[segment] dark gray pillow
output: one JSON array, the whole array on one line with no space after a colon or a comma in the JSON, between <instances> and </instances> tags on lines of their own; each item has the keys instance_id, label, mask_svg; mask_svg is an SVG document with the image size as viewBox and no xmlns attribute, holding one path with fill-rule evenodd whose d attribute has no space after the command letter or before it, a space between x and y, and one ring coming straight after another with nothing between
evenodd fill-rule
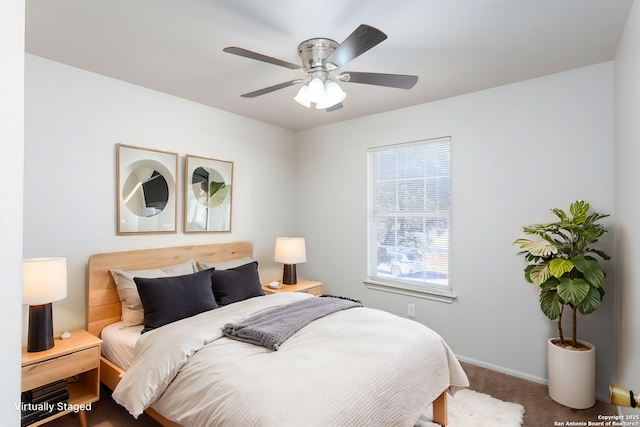
<instances>
[{"instance_id":1,"label":"dark gray pillow","mask_svg":"<svg viewBox=\"0 0 640 427\"><path fill-rule=\"evenodd\" d=\"M264 295L258 273L258 262L256 261L234 268L223 270L214 270L211 279L211 284L216 301L219 306L226 305L253 297Z\"/></svg>"},{"instance_id":2,"label":"dark gray pillow","mask_svg":"<svg viewBox=\"0 0 640 427\"><path fill-rule=\"evenodd\" d=\"M148 278L134 277L144 311L144 326L143 333L162 326L218 307L211 289L211 276L214 269L209 269L197 273L172 277Z\"/></svg>"}]
</instances>

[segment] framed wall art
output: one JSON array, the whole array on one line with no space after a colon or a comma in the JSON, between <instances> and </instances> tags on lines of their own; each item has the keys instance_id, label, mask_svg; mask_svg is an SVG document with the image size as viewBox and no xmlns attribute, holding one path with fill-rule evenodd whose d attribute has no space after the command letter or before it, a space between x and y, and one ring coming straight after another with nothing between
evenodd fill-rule
<instances>
[{"instance_id":1,"label":"framed wall art","mask_svg":"<svg viewBox=\"0 0 640 427\"><path fill-rule=\"evenodd\" d=\"M201 157L192 155L185 155L185 193L184 216L184 233L219 232L231 232L231 225L233 166L233 162Z\"/></svg>"},{"instance_id":2,"label":"framed wall art","mask_svg":"<svg viewBox=\"0 0 640 427\"><path fill-rule=\"evenodd\" d=\"M164 151L119 144L116 146L117 182L117 235L152 233L177 233L177 184L178 154Z\"/></svg>"}]
</instances>

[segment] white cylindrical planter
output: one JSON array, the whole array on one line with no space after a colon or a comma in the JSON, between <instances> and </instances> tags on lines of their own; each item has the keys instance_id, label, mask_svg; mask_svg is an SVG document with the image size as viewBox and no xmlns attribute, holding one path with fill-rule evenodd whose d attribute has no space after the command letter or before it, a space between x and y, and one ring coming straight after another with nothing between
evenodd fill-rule
<instances>
[{"instance_id":1,"label":"white cylindrical planter","mask_svg":"<svg viewBox=\"0 0 640 427\"><path fill-rule=\"evenodd\" d=\"M590 343L578 340L581 344L591 347L585 351L568 350L555 345L551 342L560 338L548 339L547 346L548 378L548 388L550 397L555 401L565 406L576 409L586 409L595 405L596 357L595 347Z\"/></svg>"}]
</instances>

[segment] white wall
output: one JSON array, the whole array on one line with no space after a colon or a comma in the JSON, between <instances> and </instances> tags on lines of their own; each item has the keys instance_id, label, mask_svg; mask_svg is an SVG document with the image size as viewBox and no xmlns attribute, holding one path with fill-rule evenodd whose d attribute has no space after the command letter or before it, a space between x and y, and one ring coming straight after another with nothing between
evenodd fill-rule
<instances>
[{"instance_id":1,"label":"white wall","mask_svg":"<svg viewBox=\"0 0 640 427\"><path fill-rule=\"evenodd\" d=\"M281 275L281 266L273 262L273 253L276 236L290 234L294 219L293 181L294 133L283 129L34 56L26 55L26 110L24 208L24 256L66 256L68 260L68 297L53 304L55 331L85 326L86 264L90 254L140 248L248 240L254 242L254 254L259 263L263 280L275 280ZM179 153L178 234L116 236L116 142ZM185 154L234 161L232 234L183 234L182 229L183 171ZM26 308L23 312L23 337L26 333Z\"/></svg>"},{"instance_id":2,"label":"white wall","mask_svg":"<svg viewBox=\"0 0 640 427\"><path fill-rule=\"evenodd\" d=\"M0 418L5 425L19 425L19 412L13 404L20 402L20 360L21 336L19 329L15 327L20 318L20 309L22 302L22 205L24 130L24 1L0 0L0 57L2 61L0 68L0 176L0 267L0 290L2 294L0 301L0 331L3 342L0 358L3 374L0 389Z\"/></svg>"},{"instance_id":3,"label":"white wall","mask_svg":"<svg viewBox=\"0 0 640 427\"><path fill-rule=\"evenodd\" d=\"M615 173L616 248L617 283L619 287L618 373L617 384L633 390L637 394L640 390L640 341L638 330L640 323L640 284L637 267L640 256L640 247L638 240L640 233L639 215L640 209L640 171L638 167L640 160L640 125L637 114L640 110L640 5L636 0L631 10L615 59ZM638 414L638 409L625 409L626 414Z\"/></svg>"},{"instance_id":4,"label":"white wall","mask_svg":"<svg viewBox=\"0 0 640 427\"><path fill-rule=\"evenodd\" d=\"M325 282L327 292L361 299L365 303L406 317L408 302L416 304L417 320L431 327L442 335L456 353L466 359L539 381L546 379L545 338L556 335L555 322L549 322L539 309L537 292L522 278L524 264L512 242L520 236L522 225L555 220L549 209L556 207L566 209L575 199L585 199L599 213L613 213L613 63L598 65L422 105L305 131L299 134L298 171L299 212L296 229L307 239L307 263L300 265L300 276ZM452 305L367 289L363 283L366 273L366 148L442 136L452 136L453 248L453 286L458 298ZM598 347L598 396L607 399L607 385L614 374L615 363L613 265L605 265L609 274L606 302L598 312L579 320L578 334ZM601 248L613 255L613 232L602 240ZM611 230L612 217L606 223Z\"/></svg>"}]
</instances>

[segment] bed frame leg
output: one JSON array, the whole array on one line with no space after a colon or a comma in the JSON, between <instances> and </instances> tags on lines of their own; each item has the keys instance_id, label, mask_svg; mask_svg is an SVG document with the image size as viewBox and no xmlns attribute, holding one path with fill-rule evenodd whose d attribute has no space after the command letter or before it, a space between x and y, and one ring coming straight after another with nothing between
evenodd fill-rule
<instances>
[{"instance_id":1,"label":"bed frame leg","mask_svg":"<svg viewBox=\"0 0 640 427\"><path fill-rule=\"evenodd\" d=\"M447 399L447 394L446 389L439 397L434 400L432 404L433 414L433 422L437 423L444 427L448 425Z\"/></svg>"}]
</instances>

